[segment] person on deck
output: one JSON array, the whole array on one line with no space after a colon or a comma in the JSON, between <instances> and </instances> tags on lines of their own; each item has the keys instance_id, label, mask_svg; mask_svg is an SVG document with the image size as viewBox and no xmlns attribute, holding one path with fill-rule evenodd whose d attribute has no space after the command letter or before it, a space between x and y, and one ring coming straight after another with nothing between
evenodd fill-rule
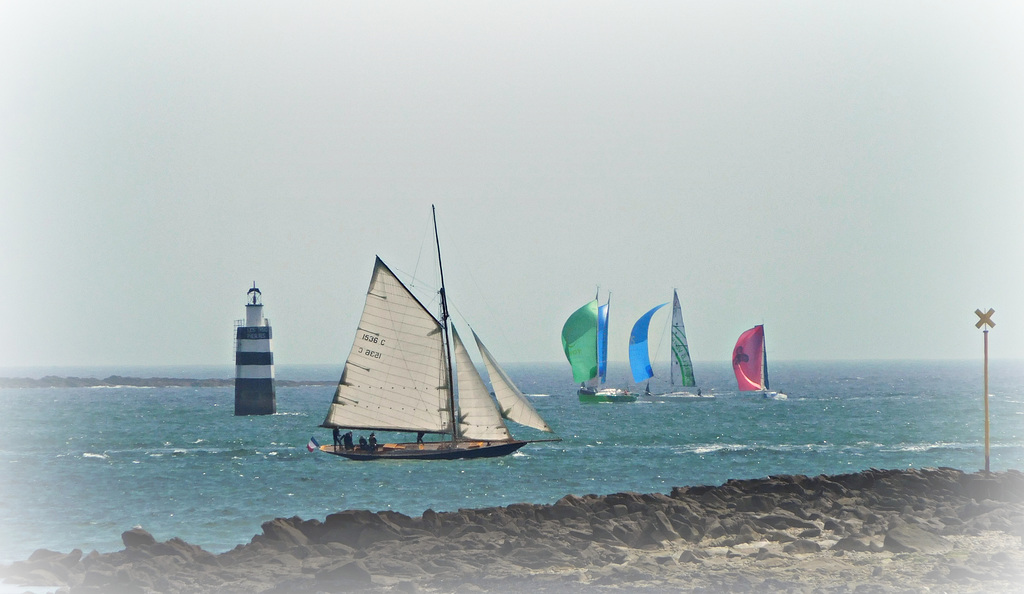
<instances>
[{"instance_id":1,"label":"person on deck","mask_svg":"<svg viewBox=\"0 0 1024 594\"><path fill-rule=\"evenodd\" d=\"M369 438L369 449L371 452L376 450L377 446L377 440L374 433L372 431Z\"/></svg>"},{"instance_id":2,"label":"person on deck","mask_svg":"<svg viewBox=\"0 0 1024 594\"><path fill-rule=\"evenodd\" d=\"M417 440L416 438L417 443L422 444L425 433L426 432L420 431L417 435Z\"/></svg>"},{"instance_id":3,"label":"person on deck","mask_svg":"<svg viewBox=\"0 0 1024 594\"><path fill-rule=\"evenodd\" d=\"M369 448L368 443L366 438L362 436L360 436L359 441L359 449L362 450L368 450Z\"/></svg>"},{"instance_id":4,"label":"person on deck","mask_svg":"<svg viewBox=\"0 0 1024 594\"><path fill-rule=\"evenodd\" d=\"M340 429L336 426L333 430L333 444L336 451L337 451L339 447L342 443L340 436Z\"/></svg>"},{"instance_id":5,"label":"person on deck","mask_svg":"<svg viewBox=\"0 0 1024 594\"><path fill-rule=\"evenodd\" d=\"M344 445L345 450L353 450L353 441L352 432L348 431L342 436L342 440Z\"/></svg>"}]
</instances>

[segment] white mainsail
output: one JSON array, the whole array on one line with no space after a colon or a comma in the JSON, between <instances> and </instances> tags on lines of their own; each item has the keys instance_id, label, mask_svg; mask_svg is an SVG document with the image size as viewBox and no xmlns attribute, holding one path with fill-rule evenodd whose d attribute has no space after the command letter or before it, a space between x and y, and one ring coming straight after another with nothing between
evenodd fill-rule
<instances>
[{"instance_id":1,"label":"white mainsail","mask_svg":"<svg viewBox=\"0 0 1024 594\"><path fill-rule=\"evenodd\" d=\"M461 437L472 439L494 441L510 439L510 435L496 405L474 365L453 324L452 333L458 381L458 394L459 426Z\"/></svg>"},{"instance_id":2,"label":"white mainsail","mask_svg":"<svg viewBox=\"0 0 1024 594\"><path fill-rule=\"evenodd\" d=\"M324 425L360 429L439 432L450 432L449 390L447 386L442 327L378 256L374 269L356 336Z\"/></svg>"},{"instance_id":3,"label":"white mainsail","mask_svg":"<svg viewBox=\"0 0 1024 594\"><path fill-rule=\"evenodd\" d=\"M677 291L673 291L673 307L671 332L670 381L671 385L677 385L691 387L696 385L693 368L685 333L680 304Z\"/></svg>"},{"instance_id":4,"label":"white mainsail","mask_svg":"<svg viewBox=\"0 0 1024 594\"><path fill-rule=\"evenodd\" d=\"M547 432L552 432L551 429L499 365L474 331L473 333L478 349L482 356L496 397L502 409L502 416L515 422Z\"/></svg>"}]
</instances>

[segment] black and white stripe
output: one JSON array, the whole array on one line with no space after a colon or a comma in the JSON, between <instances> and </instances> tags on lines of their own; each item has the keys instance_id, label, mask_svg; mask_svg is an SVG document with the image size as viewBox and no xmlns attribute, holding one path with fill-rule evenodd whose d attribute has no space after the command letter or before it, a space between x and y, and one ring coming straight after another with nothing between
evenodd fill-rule
<instances>
[{"instance_id":1,"label":"black and white stripe","mask_svg":"<svg viewBox=\"0 0 1024 594\"><path fill-rule=\"evenodd\" d=\"M235 415L253 415L274 414L276 410L276 396L274 384L274 368L271 342L273 329L268 325L261 326L241 326L236 329L236 344Z\"/></svg>"}]
</instances>

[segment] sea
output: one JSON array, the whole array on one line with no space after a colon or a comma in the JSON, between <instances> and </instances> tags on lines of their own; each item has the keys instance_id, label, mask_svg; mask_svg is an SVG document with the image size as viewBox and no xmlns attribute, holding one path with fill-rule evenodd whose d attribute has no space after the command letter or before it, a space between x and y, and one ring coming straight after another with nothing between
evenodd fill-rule
<instances>
[{"instance_id":1,"label":"sea","mask_svg":"<svg viewBox=\"0 0 1024 594\"><path fill-rule=\"evenodd\" d=\"M354 462L306 448L311 438L331 444L331 431L320 427L334 392L332 384L276 388L277 415L234 417L232 388L125 387L0 389L0 563L24 559L37 549L111 552L122 549L121 533L139 525L162 541L176 536L216 554L249 542L266 521L282 516L324 520L327 515L345 509L392 510L416 517L426 510L447 511L524 503L551 504L568 494L669 493L674 486L717 485L734 478L755 478L781 474L841 474L870 469L951 467L973 472L986 466L982 361L937 361L772 362L772 387L789 395L787 400L770 400L738 391L728 363L695 364L702 397L644 396L630 404L581 404L567 364L518 364L506 369L562 441L530 443L512 456L479 460ZM1024 361L990 361L990 466L993 471L1024 468ZM233 367L127 368L0 369L0 377L77 376L232 378ZM281 366L276 369L277 379L338 381L340 366ZM643 391L628 381L628 368L612 365L608 384ZM514 436L542 440L549 435L510 423ZM657 376L649 384L652 394L670 391ZM383 443L398 435L377 434Z\"/></svg>"}]
</instances>

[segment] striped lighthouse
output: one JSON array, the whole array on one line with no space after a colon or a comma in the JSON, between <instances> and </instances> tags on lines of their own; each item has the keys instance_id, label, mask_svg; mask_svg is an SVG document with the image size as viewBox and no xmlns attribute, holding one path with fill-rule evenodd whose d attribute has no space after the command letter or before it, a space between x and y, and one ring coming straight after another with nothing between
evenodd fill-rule
<instances>
[{"instance_id":1,"label":"striped lighthouse","mask_svg":"<svg viewBox=\"0 0 1024 594\"><path fill-rule=\"evenodd\" d=\"M273 355L271 346L272 330L269 321L264 317L260 291L254 282L252 288L247 292L246 319L236 321L236 351L235 416L275 414L276 410L276 397L274 383Z\"/></svg>"}]
</instances>

